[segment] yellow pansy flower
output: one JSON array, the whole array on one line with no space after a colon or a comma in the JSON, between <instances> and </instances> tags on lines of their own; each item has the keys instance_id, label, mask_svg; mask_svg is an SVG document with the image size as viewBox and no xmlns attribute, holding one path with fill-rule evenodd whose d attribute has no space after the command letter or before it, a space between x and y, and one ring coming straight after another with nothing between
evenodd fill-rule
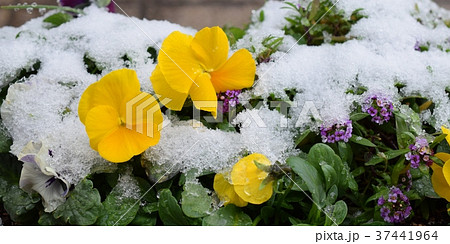
<instances>
[{"instance_id":1,"label":"yellow pansy flower","mask_svg":"<svg viewBox=\"0 0 450 244\"><path fill-rule=\"evenodd\" d=\"M436 153L435 156L445 162L443 168L435 163L432 164L431 167L433 169L433 173L431 179L435 192L441 197L445 199L450 202L450 154L446 153ZM444 127L442 127L443 134L447 134L446 139L450 146L450 130Z\"/></svg>"},{"instance_id":2,"label":"yellow pansy flower","mask_svg":"<svg viewBox=\"0 0 450 244\"><path fill-rule=\"evenodd\" d=\"M255 204L260 204L270 199L272 195L273 191L273 186L272 188L273 181L271 181L265 185L261 190L260 188L261 184L268 175L269 173L260 169L256 166L255 161L261 164L266 165L271 165L271 162L264 155L255 153L243 158L236 163L233 167L231 174L231 179L234 186L235 193L245 201Z\"/></svg>"},{"instance_id":3,"label":"yellow pansy flower","mask_svg":"<svg viewBox=\"0 0 450 244\"><path fill-rule=\"evenodd\" d=\"M248 202L245 201L237 195L232 184L229 181L225 175L219 173L215 175L213 187L219 198L224 204L225 205L230 204L234 204L234 205L239 207L243 207L247 206Z\"/></svg>"},{"instance_id":4,"label":"yellow pansy flower","mask_svg":"<svg viewBox=\"0 0 450 244\"><path fill-rule=\"evenodd\" d=\"M181 111L188 94L192 100L195 107L202 110L211 112L214 117L216 117L217 111L217 97L216 93L223 92L227 90L237 90L253 86L255 74L256 64L249 51L243 49L236 51L228 60L229 48L227 36L220 27L215 27L209 28L207 27L197 32L194 37L177 31L171 33L163 42L158 57L158 63L150 78L155 92L169 109Z\"/></svg>"},{"instance_id":5,"label":"yellow pansy flower","mask_svg":"<svg viewBox=\"0 0 450 244\"><path fill-rule=\"evenodd\" d=\"M111 72L98 81L90 85L84 92L81 97L78 108L78 114L81 122L85 125L90 141L91 148L99 152L100 155L107 160L116 163L128 161L134 156L140 154L150 147L158 143L160 136L159 130L163 120L158 102L152 95L140 91L140 84L135 71L127 69L122 69Z\"/></svg>"},{"instance_id":6,"label":"yellow pansy flower","mask_svg":"<svg viewBox=\"0 0 450 244\"><path fill-rule=\"evenodd\" d=\"M257 167L255 163L256 162L263 165L270 166L271 163L264 155L255 153L241 159L234 165L230 174L231 184L223 174L216 174L214 181L214 189L218 195L221 201L223 201L225 205L230 203L240 207L247 205L247 202L254 204L260 204L265 202L270 199L273 193L273 181L269 181L266 185L262 186L263 181L269 176L269 173Z\"/></svg>"}]
</instances>

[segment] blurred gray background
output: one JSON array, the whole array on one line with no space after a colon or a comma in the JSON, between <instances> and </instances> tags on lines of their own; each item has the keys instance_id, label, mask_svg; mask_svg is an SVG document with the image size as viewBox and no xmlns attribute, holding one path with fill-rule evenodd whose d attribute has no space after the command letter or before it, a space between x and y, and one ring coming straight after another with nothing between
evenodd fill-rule
<instances>
[{"instance_id":1,"label":"blurred gray background","mask_svg":"<svg viewBox=\"0 0 450 244\"><path fill-rule=\"evenodd\" d=\"M240 27L249 22L250 18L251 10L259 8L264 4L265 0L115 0L118 5L130 16L135 16L139 18L156 19L164 19L186 26L191 26L199 29L206 26L223 26L227 24ZM12 10L0 10L0 27L5 25L16 26L20 26L28 20L32 18L40 15L36 9L31 15L24 10L16 12ZM0 0L0 5L7 5L27 2L30 3L35 2L38 4L48 4L55 5L57 0ZM438 4L450 10L450 0L435 0ZM118 13L122 13L119 9L115 9Z\"/></svg>"}]
</instances>

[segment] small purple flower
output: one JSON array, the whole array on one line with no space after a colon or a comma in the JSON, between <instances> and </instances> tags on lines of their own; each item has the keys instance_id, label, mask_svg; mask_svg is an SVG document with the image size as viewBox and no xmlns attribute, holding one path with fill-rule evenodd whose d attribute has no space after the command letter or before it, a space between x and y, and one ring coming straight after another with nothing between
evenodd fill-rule
<instances>
[{"instance_id":1,"label":"small purple flower","mask_svg":"<svg viewBox=\"0 0 450 244\"><path fill-rule=\"evenodd\" d=\"M374 116L378 113L377 109L373 108L375 107L371 107L366 111L370 114L369 115L373 117Z\"/></svg>"},{"instance_id":2,"label":"small purple flower","mask_svg":"<svg viewBox=\"0 0 450 244\"><path fill-rule=\"evenodd\" d=\"M380 206L384 204L385 203L385 199L382 197L381 196L378 200L377 204Z\"/></svg>"},{"instance_id":3,"label":"small purple flower","mask_svg":"<svg viewBox=\"0 0 450 244\"><path fill-rule=\"evenodd\" d=\"M389 213L390 213L390 209L387 207L385 206L380 209L381 217L385 218L388 217Z\"/></svg>"},{"instance_id":4,"label":"small purple flower","mask_svg":"<svg viewBox=\"0 0 450 244\"><path fill-rule=\"evenodd\" d=\"M219 110L223 112L223 113L228 112L229 112L230 108L236 107L239 103L239 101L238 97L241 92L241 90L227 90L226 92L222 92L217 95L218 101L222 101L223 102L223 106L219 107Z\"/></svg>"},{"instance_id":5,"label":"small purple flower","mask_svg":"<svg viewBox=\"0 0 450 244\"><path fill-rule=\"evenodd\" d=\"M412 208L411 206L407 206L407 207L404 212L404 216L409 216L411 214Z\"/></svg>"},{"instance_id":6,"label":"small purple flower","mask_svg":"<svg viewBox=\"0 0 450 244\"><path fill-rule=\"evenodd\" d=\"M75 8L79 6L81 6L85 4L89 4L89 0L58 0L58 1L61 6L65 6L73 8ZM112 2L107 6L109 12L115 13L115 7L114 2L110 1Z\"/></svg>"},{"instance_id":7,"label":"small purple flower","mask_svg":"<svg viewBox=\"0 0 450 244\"><path fill-rule=\"evenodd\" d=\"M412 169L413 168L417 168L419 167L421 162L425 163L427 166L431 166L432 162L431 156L434 154L432 150L429 146L429 145L428 141L424 138L417 137L415 142L414 144L410 144L408 148L412 151L407 153L406 152L405 157L407 161L410 161Z\"/></svg>"},{"instance_id":8,"label":"small purple flower","mask_svg":"<svg viewBox=\"0 0 450 244\"><path fill-rule=\"evenodd\" d=\"M412 176L410 172L410 170L407 170L405 174L400 175L400 182L398 186L397 187L404 190L405 191L409 191L411 189L412 185Z\"/></svg>"},{"instance_id":9,"label":"small purple flower","mask_svg":"<svg viewBox=\"0 0 450 244\"><path fill-rule=\"evenodd\" d=\"M380 125L390 120L390 119L393 115L393 105L391 99L385 96L377 95L371 95L367 97L365 101L362 105L362 111L367 113L372 117L372 121Z\"/></svg>"},{"instance_id":10,"label":"small purple flower","mask_svg":"<svg viewBox=\"0 0 450 244\"><path fill-rule=\"evenodd\" d=\"M420 44L419 40L418 42L417 40L414 46L414 50L417 51L421 51Z\"/></svg>"},{"instance_id":11,"label":"small purple flower","mask_svg":"<svg viewBox=\"0 0 450 244\"><path fill-rule=\"evenodd\" d=\"M87 3L90 1L88 0L58 0L59 4L62 6L72 7L73 8L82 4Z\"/></svg>"},{"instance_id":12,"label":"small purple flower","mask_svg":"<svg viewBox=\"0 0 450 244\"><path fill-rule=\"evenodd\" d=\"M418 155L411 155L410 157L411 167L414 168L418 168L420 163L420 156Z\"/></svg>"},{"instance_id":13,"label":"small purple flower","mask_svg":"<svg viewBox=\"0 0 450 244\"><path fill-rule=\"evenodd\" d=\"M398 223L402 222L410 216L412 209L408 197L404 194L400 188L393 186L390 190L388 194L388 201L383 196L378 199L378 206L380 206L380 215L384 221L391 223Z\"/></svg>"},{"instance_id":14,"label":"small purple flower","mask_svg":"<svg viewBox=\"0 0 450 244\"><path fill-rule=\"evenodd\" d=\"M348 120L343 123L334 124L334 125L328 127L324 126L320 126L320 132L322 139L323 143L332 143L340 141L348 142L352 135L352 131L353 129L351 120Z\"/></svg>"},{"instance_id":15,"label":"small purple flower","mask_svg":"<svg viewBox=\"0 0 450 244\"><path fill-rule=\"evenodd\" d=\"M396 203L397 201L397 194L395 193L391 193L390 195L389 193L388 202Z\"/></svg>"}]
</instances>

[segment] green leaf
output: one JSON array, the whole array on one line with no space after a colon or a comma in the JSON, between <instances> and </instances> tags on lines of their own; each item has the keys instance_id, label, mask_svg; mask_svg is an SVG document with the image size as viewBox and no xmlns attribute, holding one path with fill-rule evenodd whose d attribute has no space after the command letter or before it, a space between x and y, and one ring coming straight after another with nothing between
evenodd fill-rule
<instances>
[{"instance_id":1,"label":"green leaf","mask_svg":"<svg viewBox=\"0 0 450 244\"><path fill-rule=\"evenodd\" d=\"M370 197L366 200L366 204L370 202L371 201L379 199L380 197L388 194L389 190L389 188L384 186L379 189L377 189L376 193Z\"/></svg>"},{"instance_id":2,"label":"green leaf","mask_svg":"<svg viewBox=\"0 0 450 244\"><path fill-rule=\"evenodd\" d=\"M325 190L331 189L330 188L330 187L336 184L338 179L337 174L335 170L332 166L326 164L322 164L324 165L321 165L322 171L325 177L325 183L326 187Z\"/></svg>"},{"instance_id":3,"label":"green leaf","mask_svg":"<svg viewBox=\"0 0 450 244\"><path fill-rule=\"evenodd\" d=\"M308 161L317 169L320 174L322 171L321 165L327 164L331 166L335 169L337 176L337 186L340 191L345 191L348 186L348 179L347 179L350 174L349 170L345 166L341 159L334 151L331 147L325 144L321 143L316 143L310 150L308 154ZM325 176L320 175L323 177Z\"/></svg>"},{"instance_id":4,"label":"green leaf","mask_svg":"<svg viewBox=\"0 0 450 244\"><path fill-rule=\"evenodd\" d=\"M353 159L353 153L352 149L349 144L345 143L341 141L339 142L338 143L338 147L339 155L343 161L347 162L348 164L352 164L351 163Z\"/></svg>"},{"instance_id":5,"label":"green leaf","mask_svg":"<svg viewBox=\"0 0 450 244\"><path fill-rule=\"evenodd\" d=\"M54 215L55 218L59 218L62 217L65 222L74 225L91 225L95 223L103 208L101 201L100 195L97 189L93 188L93 182L87 179L83 179L75 188L68 198L65 203L61 205L55 210Z\"/></svg>"},{"instance_id":6,"label":"green leaf","mask_svg":"<svg viewBox=\"0 0 450 244\"><path fill-rule=\"evenodd\" d=\"M306 18L302 18L301 20L301 24L306 27L309 27L311 25L310 21Z\"/></svg>"},{"instance_id":7,"label":"green leaf","mask_svg":"<svg viewBox=\"0 0 450 244\"><path fill-rule=\"evenodd\" d=\"M73 16L70 14L62 12L58 12L58 13L52 15L44 19L43 22L52 24L50 28L54 28L59 26L73 19Z\"/></svg>"},{"instance_id":8,"label":"green leaf","mask_svg":"<svg viewBox=\"0 0 450 244\"><path fill-rule=\"evenodd\" d=\"M430 144L430 148L434 148L436 146L442 141L446 138L447 135L446 134L442 134L438 136L439 137L434 138L433 142Z\"/></svg>"},{"instance_id":9,"label":"green leaf","mask_svg":"<svg viewBox=\"0 0 450 244\"><path fill-rule=\"evenodd\" d=\"M168 181L174 177L179 173L179 169L174 169L165 164L161 165L153 161L148 160L142 156L141 160L141 164L143 168L144 168L149 180L152 182L156 182L160 183Z\"/></svg>"},{"instance_id":10,"label":"green leaf","mask_svg":"<svg viewBox=\"0 0 450 244\"><path fill-rule=\"evenodd\" d=\"M155 213L151 214L149 214L145 212L141 209L140 208L132 222L128 225L139 226L155 226L157 222L157 216L159 216Z\"/></svg>"},{"instance_id":11,"label":"green leaf","mask_svg":"<svg viewBox=\"0 0 450 244\"><path fill-rule=\"evenodd\" d=\"M27 217L25 215L35 208L36 204L41 200L37 195L27 193L20 189L18 185L13 185L8 188L7 192L3 198L3 202L5 210L7 211L13 221L18 222Z\"/></svg>"},{"instance_id":12,"label":"green leaf","mask_svg":"<svg viewBox=\"0 0 450 244\"><path fill-rule=\"evenodd\" d=\"M9 186L7 181L0 177L0 201L4 195L5 196L8 191Z\"/></svg>"},{"instance_id":13,"label":"green leaf","mask_svg":"<svg viewBox=\"0 0 450 244\"><path fill-rule=\"evenodd\" d=\"M228 132L236 132L236 130L228 121L224 121L224 122L217 124L217 128L223 131Z\"/></svg>"},{"instance_id":14,"label":"green leaf","mask_svg":"<svg viewBox=\"0 0 450 244\"><path fill-rule=\"evenodd\" d=\"M407 149L401 149L397 150L392 150L384 152L379 152L377 156L371 157L373 158L364 164L367 166L371 166L376 165L387 160L390 160L396 158L405 154L409 152L411 150Z\"/></svg>"},{"instance_id":15,"label":"green leaf","mask_svg":"<svg viewBox=\"0 0 450 244\"><path fill-rule=\"evenodd\" d=\"M95 0L95 1L97 5L97 6L101 7L105 7L109 5L111 2L111 0Z\"/></svg>"},{"instance_id":16,"label":"green leaf","mask_svg":"<svg viewBox=\"0 0 450 244\"><path fill-rule=\"evenodd\" d=\"M421 178L417 179L414 180L411 189L416 191L421 197L436 198L440 198L435 192L433 186L431 182L431 178L430 178L429 174L424 174Z\"/></svg>"},{"instance_id":17,"label":"green leaf","mask_svg":"<svg viewBox=\"0 0 450 244\"><path fill-rule=\"evenodd\" d=\"M385 155L388 160L393 159L400 156L404 155L410 151L409 149L402 149L398 150L392 150L384 152Z\"/></svg>"},{"instance_id":18,"label":"green leaf","mask_svg":"<svg viewBox=\"0 0 450 244\"><path fill-rule=\"evenodd\" d=\"M313 0L313 2L311 4L311 10L309 14L309 21L311 21L315 18L320 6L320 0Z\"/></svg>"},{"instance_id":19,"label":"green leaf","mask_svg":"<svg viewBox=\"0 0 450 244\"><path fill-rule=\"evenodd\" d=\"M206 216L212 211L212 197L208 194L208 190L204 188L201 184L197 183L191 183L189 182L184 185L184 190L181 194L182 198L181 202L183 213L187 216L193 218L198 218Z\"/></svg>"},{"instance_id":20,"label":"green leaf","mask_svg":"<svg viewBox=\"0 0 450 244\"><path fill-rule=\"evenodd\" d=\"M403 149L408 147L410 140L409 136L405 138L403 135L404 132L408 132L408 127L406 123L404 118L398 114L396 114L395 118L396 126L396 130L397 140L399 147Z\"/></svg>"},{"instance_id":21,"label":"green leaf","mask_svg":"<svg viewBox=\"0 0 450 244\"><path fill-rule=\"evenodd\" d=\"M230 44L230 46L232 46L240 39L245 35L245 31L239 28L235 27L224 27L223 29L227 36Z\"/></svg>"},{"instance_id":22,"label":"green leaf","mask_svg":"<svg viewBox=\"0 0 450 244\"><path fill-rule=\"evenodd\" d=\"M376 147L376 145L372 143L372 142L365 138L359 136L355 136L353 135L350 139L351 142L361 145L371 147Z\"/></svg>"},{"instance_id":23,"label":"green leaf","mask_svg":"<svg viewBox=\"0 0 450 244\"><path fill-rule=\"evenodd\" d=\"M339 225L343 222L347 215L348 209L346 204L343 200L339 200L341 201L336 202L336 204L332 206L332 213L328 215L330 215L331 219L327 216L325 222L325 226L335 225ZM331 220L333 219L334 221Z\"/></svg>"},{"instance_id":24,"label":"green leaf","mask_svg":"<svg viewBox=\"0 0 450 244\"><path fill-rule=\"evenodd\" d=\"M165 225L175 225L184 226L189 225L188 219L184 216L182 211L176 199L172 195L171 191L168 189L162 189L159 193L160 198L159 199L159 211L158 211L160 218Z\"/></svg>"},{"instance_id":25,"label":"green leaf","mask_svg":"<svg viewBox=\"0 0 450 244\"><path fill-rule=\"evenodd\" d=\"M422 124L419 115L406 105L402 105L399 112L395 112L396 125L397 139L399 146L399 148L403 149L408 147L415 138L415 135L419 135L422 131Z\"/></svg>"},{"instance_id":26,"label":"green leaf","mask_svg":"<svg viewBox=\"0 0 450 244\"><path fill-rule=\"evenodd\" d=\"M365 172L365 168L362 166L359 167L355 169L351 172L354 177L356 177L364 173Z\"/></svg>"},{"instance_id":27,"label":"green leaf","mask_svg":"<svg viewBox=\"0 0 450 244\"><path fill-rule=\"evenodd\" d=\"M263 10L261 10L259 16L259 22L263 22L265 19L265 14Z\"/></svg>"},{"instance_id":28,"label":"green leaf","mask_svg":"<svg viewBox=\"0 0 450 244\"><path fill-rule=\"evenodd\" d=\"M266 172L270 172L271 166L269 165L262 164L255 160L254 159L254 163L257 168L261 170Z\"/></svg>"},{"instance_id":29,"label":"green leaf","mask_svg":"<svg viewBox=\"0 0 450 244\"><path fill-rule=\"evenodd\" d=\"M0 170L0 198L3 194L1 193L5 193L8 191L8 187L12 185L18 185L22 168L22 162L19 162L16 157L11 154L0 154L0 161L1 165Z\"/></svg>"},{"instance_id":30,"label":"green leaf","mask_svg":"<svg viewBox=\"0 0 450 244\"><path fill-rule=\"evenodd\" d=\"M291 167L293 171L303 179L308 187L308 188L311 193L314 200L320 207L324 206L326 195L324 187L325 187L323 180L316 168L312 166L309 162L301 158L297 157L291 157L287 159L287 164Z\"/></svg>"},{"instance_id":31,"label":"green leaf","mask_svg":"<svg viewBox=\"0 0 450 244\"><path fill-rule=\"evenodd\" d=\"M350 116L350 120L352 120L354 122L361 120L369 116L369 114L367 113L355 113Z\"/></svg>"},{"instance_id":32,"label":"green leaf","mask_svg":"<svg viewBox=\"0 0 450 244\"><path fill-rule=\"evenodd\" d=\"M382 157L377 156L373 156L375 157L371 157L373 158L364 164L367 166L371 166L376 165L380 163L385 161L387 159Z\"/></svg>"},{"instance_id":33,"label":"green leaf","mask_svg":"<svg viewBox=\"0 0 450 244\"><path fill-rule=\"evenodd\" d=\"M100 215L95 225L112 226L123 226L127 225L132 222L136 215L139 209L139 203L137 199L127 197L123 197L117 190L113 189L111 193L108 195L103 203L103 210Z\"/></svg>"},{"instance_id":34,"label":"green leaf","mask_svg":"<svg viewBox=\"0 0 450 244\"><path fill-rule=\"evenodd\" d=\"M8 134L2 129L0 129L0 153L8 153L10 151L10 147L12 144L12 140Z\"/></svg>"},{"instance_id":35,"label":"green leaf","mask_svg":"<svg viewBox=\"0 0 450 244\"><path fill-rule=\"evenodd\" d=\"M399 176L402 171L406 168L405 162L405 158L400 158L394 166L392 170L391 179L391 181L393 185L397 185Z\"/></svg>"},{"instance_id":36,"label":"green leaf","mask_svg":"<svg viewBox=\"0 0 450 244\"><path fill-rule=\"evenodd\" d=\"M221 208L209 216L204 218L202 224L204 226L252 226L252 220L247 214L243 213L241 209L231 204L230 204L222 208Z\"/></svg>"},{"instance_id":37,"label":"green leaf","mask_svg":"<svg viewBox=\"0 0 450 244\"><path fill-rule=\"evenodd\" d=\"M346 181L349 188L354 191L358 191L358 185L355 179L353 174L351 173L350 168L346 162L344 160L343 164L344 166L342 171L345 175L346 177ZM345 182L344 180L343 182Z\"/></svg>"},{"instance_id":38,"label":"green leaf","mask_svg":"<svg viewBox=\"0 0 450 244\"><path fill-rule=\"evenodd\" d=\"M148 203L144 206L142 208L143 211L149 214L151 214L157 212L158 212L159 208L159 203L157 202L151 202L153 203Z\"/></svg>"},{"instance_id":39,"label":"green leaf","mask_svg":"<svg viewBox=\"0 0 450 244\"><path fill-rule=\"evenodd\" d=\"M61 226L65 225L65 222L61 219L55 219L53 215L50 213L48 213L44 212L40 217L38 221L38 224L42 226Z\"/></svg>"},{"instance_id":40,"label":"green leaf","mask_svg":"<svg viewBox=\"0 0 450 244\"><path fill-rule=\"evenodd\" d=\"M273 207L269 206L265 206L261 208L260 215L263 220L265 224L269 224L270 222L270 218L272 218L275 212L275 209Z\"/></svg>"},{"instance_id":41,"label":"green leaf","mask_svg":"<svg viewBox=\"0 0 450 244\"><path fill-rule=\"evenodd\" d=\"M313 134L310 130L311 129L308 129L304 131L298 138L299 139L296 139L295 143L297 146L301 146L302 145L306 142L309 137L309 136Z\"/></svg>"},{"instance_id":42,"label":"green leaf","mask_svg":"<svg viewBox=\"0 0 450 244\"><path fill-rule=\"evenodd\" d=\"M336 185L333 185L329 190L327 195L326 202L327 205L331 205L335 203L337 199L338 195L338 189Z\"/></svg>"},{"instance_id":43,"label":"green leaf","mask_svg":"<svg viewBox=\"0 0 450 244\"><path fill-rule=\"evenodd\" d=\"M137 181L137 185L139 186L140 190L140 192L144 195L140 196L142 197L142 201L145 201L149 203L157 203L158 201L155 190L153 189L152 188L151 184L146 180L140 177L134 177Z\"/></svg>"}]
</instances>

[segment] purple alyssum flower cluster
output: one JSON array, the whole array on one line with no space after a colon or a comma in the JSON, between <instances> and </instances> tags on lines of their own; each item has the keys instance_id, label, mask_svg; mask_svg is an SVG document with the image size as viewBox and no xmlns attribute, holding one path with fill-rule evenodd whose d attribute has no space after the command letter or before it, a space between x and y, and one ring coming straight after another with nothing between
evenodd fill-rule
<instances>
[{"instance_id":1,"label":"purple alyssum flower cluster","mask_svg":"<svg viewBox=\"0 0 450 244\"><path fill-rule=\"evenodd\" d=\"M381 207L380 212L381 216L386 222L393 223L398 223L402 222L410 216L412 209L408 197L404 194L400 188L394 186L391 187L387 198L382 196L378 199L377 204Z\"/></svg>"},{"instance_id":2,"label":"purple alyssum flower cluster","mask_svg":"<svg viewBox=\"0 0 450 244\"><path fill-rule=\"evenodd\" d=\"M404 174L400 175L399 180L398 188L404 189L405 191L409 191L411 189L412 185L412 176L409 169Z\"/></svg>"},{"instance_id":3,"label":"purple alyssum flower cluster","mask_svg":"<svg viewBox=\"0 0 450 244\"><path fill-rule=\"evenodd\" d=\"M228 112L229 112L230 108L235 107L238 103L239 105L239 101L238 97L241 92L241 90L227 90L227 91L219 93L217 96L218 100L223 102L223 106L221 108L219 107L223 113Z\"/></svg>"},{"instance_id":4,"label":"purple alyssum flower cluster","mask_svg":"<svg viewBox=\"0 0 450 244\"><path fill-rule=\"evenodd\" d=\"M434 154L432 150L429 146L429 145L428 141L424 138L417 137L415 143L408 146L411 151L406 154L405 155L406 160L410 162L411 164L411 168L418 168L420 164L420 162L424 162L427 166L431 166L433 162L431 158Z\"/></svg>"},{"instance_id":5,"label":"purple alyssum flower cluster","mask_svg":"<svg viewBox=\"0 0 450 244\"><path fill-rule=\"evenodd\" d=\"M352 131L353 129L351 120L348 120L343 123L341 123L335 124L329 127L323 126L320 127L320 132L322 139L323 143L332 143L340 141L348 142L349 138L353 137L352 136Z\"/></svg>"},{"instance_id":6,"label":"purple alyssum flower cluster","mask_svg":"<svg viewBox=\"0 0 450 244\"><path fill-rule=\"evenodd\" d=\"M393 103L388 97L379 95L370 95L363 104L362 109L362 111L367 113L372 117L372 121L380 125L390 120L390 119L393 115Z\"/></svg>"}]
</instances>

